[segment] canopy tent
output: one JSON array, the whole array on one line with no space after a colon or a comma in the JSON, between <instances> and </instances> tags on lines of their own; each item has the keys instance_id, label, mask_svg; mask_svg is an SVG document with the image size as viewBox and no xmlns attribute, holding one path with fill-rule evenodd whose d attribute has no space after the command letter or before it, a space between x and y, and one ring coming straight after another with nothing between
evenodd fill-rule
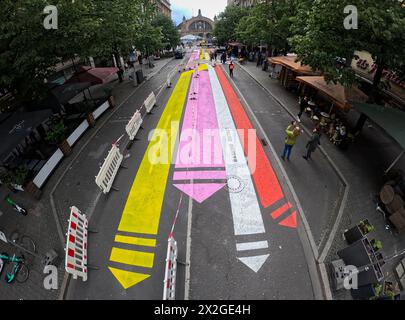
<instances>
[{"instance_id":1,"label":"canopy tent","mask_svg":"<svg viewBox=\"0 0 405 320\"><path fill-rule=\"evenodd\" d=\"M301 76L296 78L296 80L306 84L322 92L333 100L334 104L344 110L348 110L352 108L351 102L365 102L368 100L368 96L359 89L355 87L347 88L340 84L327 83L323 76Z\"/></svg>"},{"instance_id":2,"label":"canopy tent","mask_svg":"<svg viewBox=\"0 0 405 320\"><path fill-rule=\"evenodd\" d=\"M44 121L47 120L52 113L52 110L47 110L42 110L34 112L18 112L11 114L2 114L0 120L0 137L2 137L2 141L0 144L0 163L18 144L38 126Z\"/></svg>"},{"instance_id":3,"label":"canopy tent","mask_svg":"<svg viewBox=\"0 0 405 320\"><path fill-rule=\"evenodd\" d=\"M90 82L92 85L97 84L102 84L106 83L110 80L112 75L116 74L120 70L116 67L106 68L93 68L89 66L80 66L79 69L66 83L67 84L82 82Z\"/></svg>"},{"instance_id":4,"label":"canopy tent","mask_svg":"<svg viewBox=\"0 0 405 320\"><path fill-rule=\"evenodd\" d=\"M63 105L70 101L73 98L85 90L92 86L91 82L78 82L76 83L69 83L59 86L56 87L51 90L52 93L56 98L59 102L59 103Z\"/></svg>"},{"instance_id":5,"label":"canopy tent","mask_svg":"<svg viewBox=\"0 0 405 320\"><path fill-rule=\"evenodd\" d=\"M353 105L355 109L364 114L375 123L382 128L392 137L397 141L403 150L399 156L391 165L386 171L387 173L392 168L405 152L405 112L395 109L373 104L359 103L354 103Z\"/></svg>"},{"instance_id":6,"label":"canopy tent","mask_svg":"<svg viewBox=\"0 0 405 320\"><path fill-rule=\"evenodd\" d=\"M320 73L312 70L310 66L306 65L302 65L300 61L296 61L297 57L298 56L292 55L294 56L282 56L272 57L268 58L270 63L281 65L299 74L304 75L316 75Z\"/></svg>"},{"instance_id":7,"label":"canopy tent","mask_svg":"<svg viewBox=\"0 0 405 320\"><path fill-rule=\"evenodd\" d=\"M231 46L241 47L245 46L245 45L239 42L229 42L228 45Z\"/></svg>"},{"instance_id":8,"label":"canopy tent","mask_svg":"<svg viewBox=\"0 0 405 320\"><path fill-rule=\"evenodd\" d=\"M190 35L186 35L180 38L181 41L194 41L203 39L202 37L194 35L188 34Z\"/></svg>"}]
</instances>

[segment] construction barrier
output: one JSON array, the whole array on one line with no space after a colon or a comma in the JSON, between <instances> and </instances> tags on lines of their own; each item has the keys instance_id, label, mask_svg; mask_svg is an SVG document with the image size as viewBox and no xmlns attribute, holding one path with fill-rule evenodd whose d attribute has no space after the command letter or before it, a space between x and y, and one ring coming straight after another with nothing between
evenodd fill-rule
<instances>
[{"instance_id":1,"label":"construction barrier","mask_svg":"<svg viewBox=\"0 0 405 320\"><path fill-rule=\"evenodd\" d=\"M168 245L166 262L165 273L164 285L163 296L163 300L175 300L176 277L177 265L177 244L173 237L174 236L170 236L168 240Z\"/></svg>"},{"instance_id":2,"label":"construction barrier","mask_svg":"<svg viewBox=\"0 0 405 320\"><path fill-rule=\"evenodd\" d=\"M131 141L134 140L135 137L141 126L143 121L139 110L137 110L125 128L128 135Z\"/></svg>"},{"instance_id":3,"label":"construction barrier","mask_svg":"<svg viewBox=\"0 0 405 320\"><path fill-rule=\"evenodd\" d=\"M103 192L106 195L111 189L114 179L123 160L123 156L120 151L116 144L113 144L111 149L108 154L108 155L103 164L98 174L95 179L96 183Z\"/></svg>"},{"instance_id":4,"label":"construction barrier","mask_svg":"<svg viewBox=\"0 0 405 320\"><path fill-rule=\"evenodd\" d=\"M150 113L152 109L156 104L156 97L153 91L147 98L144 103L146 109L148 113Z\"/></svg>"},{"instance_id":5,"label":"construction barrier","mask_svg":"<svg viewBox=\"0 0 405 320\"><path fill-rule=\"evenodd\" d=\"M65 270L72 275L74 279L81 277L83 281L87 281L87 275L88 271L87 264L87 251L88 229L88 221L86 215L81 213L79 209L74 206L70 208L71 211L68 223L67 242L65 250Z\"/></svg>"}]
</instances>

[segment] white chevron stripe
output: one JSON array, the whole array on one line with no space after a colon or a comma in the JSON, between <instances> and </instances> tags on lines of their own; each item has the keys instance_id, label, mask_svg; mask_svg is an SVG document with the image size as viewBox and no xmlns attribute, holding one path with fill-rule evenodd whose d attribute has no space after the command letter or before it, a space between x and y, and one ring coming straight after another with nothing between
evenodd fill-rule
<instances>
[{"instance_id":1,"label":"white chevron stripe","mask_svg":"<svg viewBox=\"0 0 405 320\"><path fill-rule=\"evenodd\" d=\"M266 241L259 241L255 242L239 243L236 244L237 251L244 251L251 250L264 249L268 248L268 242Z\"/></svg>"}]
</instances>

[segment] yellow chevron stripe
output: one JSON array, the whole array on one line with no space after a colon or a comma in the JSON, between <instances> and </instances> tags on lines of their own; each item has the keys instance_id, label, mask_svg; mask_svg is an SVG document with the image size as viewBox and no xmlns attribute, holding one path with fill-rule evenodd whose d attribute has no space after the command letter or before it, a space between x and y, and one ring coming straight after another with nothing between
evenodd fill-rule
<instances>
[{"instance_id":1,"label":"yellow chevron stripe","mask_svg":"<svg viewBox=\"0 0 405 320\"><path fill-rule=\"evenodd\" d=\"M113 247L111 252L110 261L124 264L142 267L151 268L153 267L154 257L154 253L149 253L131 250L122 249Z\"/></svg>"},{"instance_id":2,"label":"yellow chevron stripe","mask_svg":"<svg viewBox=\"0 0 405 320\"><path fill-rule=\"evenodd\" d=\"M151 239L141 238L129 236L116 235L115 238L115 242L123 243L127 244L143 246L150 247L155 247L156 245L156 239Z\"/></svg>"}]
</instances>

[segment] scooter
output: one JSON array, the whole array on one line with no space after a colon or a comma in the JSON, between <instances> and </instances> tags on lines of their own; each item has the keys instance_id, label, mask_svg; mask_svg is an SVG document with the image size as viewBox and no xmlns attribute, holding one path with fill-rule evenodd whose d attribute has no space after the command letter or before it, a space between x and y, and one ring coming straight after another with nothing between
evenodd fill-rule
<instances>
[{"instance_id":1,"label":"scooter","mask_svg":"<svg viewBox=\"0 0 405 320\"><path fill-rule=\"evenodd\" d=\"M21 214L25 216L27 215L27 211L24 207L20 206L14 201L9 197L7 197L6 200L12 207L13 205L14 210L15 210Z\"/></svg>"}]
</instances>

